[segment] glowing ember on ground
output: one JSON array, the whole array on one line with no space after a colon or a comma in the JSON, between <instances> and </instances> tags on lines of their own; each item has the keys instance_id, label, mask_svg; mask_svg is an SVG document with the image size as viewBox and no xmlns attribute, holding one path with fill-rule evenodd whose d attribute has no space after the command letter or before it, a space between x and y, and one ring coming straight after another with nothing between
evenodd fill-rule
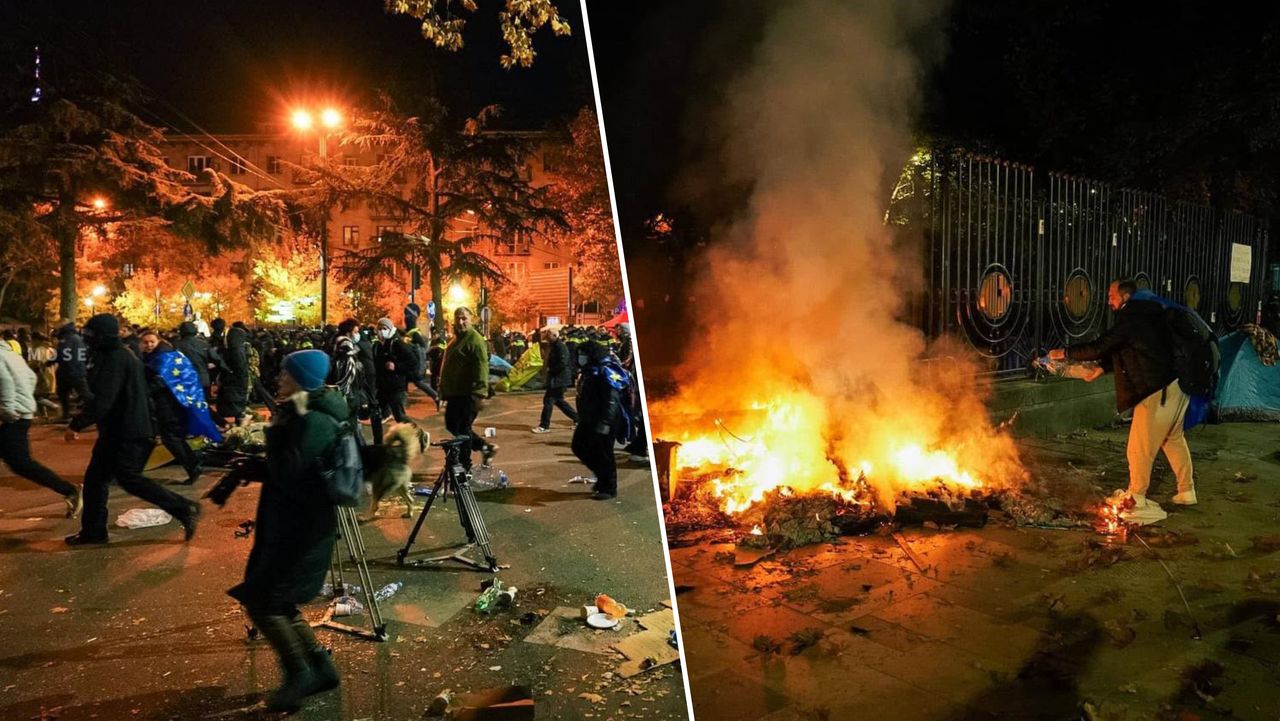
<instances>
[{"instance_id":1,"label":"glowing ember on ground","mask_svg":"<svg viewBox=\"0 0 1280 721\"><path fill-rule=\"evenodd\" d=\"M1119 538L1122 542L1126 541L1130 531L1139 525L1125 520L1124 515L1134 509L1136 504L1134 498L1128 494L1118 493L1110 497L1098 508L1096 521L1093 527L1101 534Z\"/></svg>"}]
</instances>

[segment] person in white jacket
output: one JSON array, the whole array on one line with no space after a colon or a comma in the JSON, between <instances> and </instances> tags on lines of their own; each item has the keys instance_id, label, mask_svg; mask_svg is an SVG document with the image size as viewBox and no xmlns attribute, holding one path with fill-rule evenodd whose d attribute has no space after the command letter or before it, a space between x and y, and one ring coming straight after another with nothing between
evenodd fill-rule
<instances>
[{"instance_id":1,"label":"person in white jacket","mask_svg":"<svg viewBox=\"0 0 1280 721\"><path fill-rule=\"evenodd\" d=\"M5 344L0 343L0 459L17 475L57 492L66 499L68 518L76 518L82 507L81 488L65 480L31 457L28 434L37 405L34 395L37 377L21 356L13 351Z\"/></svg>"}]
</instances>

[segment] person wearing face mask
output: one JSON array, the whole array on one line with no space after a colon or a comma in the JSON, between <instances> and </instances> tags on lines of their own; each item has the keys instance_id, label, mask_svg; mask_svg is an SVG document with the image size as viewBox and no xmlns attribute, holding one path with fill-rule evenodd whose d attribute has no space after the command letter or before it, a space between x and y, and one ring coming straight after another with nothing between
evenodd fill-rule
<instances>
[{"instance_id":1,"label":"person wearing face mask","mask_svg":"<svg viewBox=\"0 0 1280 721\"><path fill-rule=\"evenodd\" d=\"M366 368L361 358L362 352L358 343L360 339L360 331L359 322L353 318L348 318L340 323L329 349L329 354L332 360L327 383L335 388L346 400L353 411L352 422L357 423L355 412L365 408L373 401L368 394L365 376ZM356 438L359 442L364 443L363 435L357 433Z\"/></svg>"},{"instance_id":2,"label":"person wearing face mask","mask_svg":"<svg viewBox=\"0 0 1280 721\"><path fill-rule=\"evenodd\" d=\"M115 481L128 493L163 509L180 522L189 541L194 534L200 513L200 504L189 501L143 476L143 470L153 448L155 435L149 407L148 386L143 362L125 347L119 335L119 322L113 315L99 314L90 319L85 327L85 338L90 350L91 369L87 380L93 397L84 410L71 421L64 437L69 442L76 440L80 431L96 424L99 433L84 477L81 531L65 540L70 546L107 543L107 504L110 482Z\"/></svg>"},{"instance_id":3,"label":"person wearing face mask","mask_svg":"<svg viewBox=\"0 0 1280 721\"><path fill-rule=\"evenodd\" d=\"M379 412L383 418L389 413L397 422L407 423L411 422L405 411L407 396L407 387L415 368L416 360L410 347L399 339L397 330L392 320L384 317L379 320L377 327L378 340L374 348L374 355L377 383L377 397L380 408Z\"/></svg>"},{"instance_id":4,"label":"person wearing face mask","mask_svg":"<svg viewBox=\"0 0 1280 721\"><path fill-rule=\"evenodd\" d=\"M471 437L471 450L481 450L484 464L488 465L498 450L497 446L486 442L474 432L472 427L480 407L488 392L489 354L486 340L473 326L474 316L469 308L457 308L454 314L454 337L445 350L438 391L445 404L445 428L456 437ZM462 457L464 468L471 468L471 454L468 450Z\"/></svg>"}]
</instances>

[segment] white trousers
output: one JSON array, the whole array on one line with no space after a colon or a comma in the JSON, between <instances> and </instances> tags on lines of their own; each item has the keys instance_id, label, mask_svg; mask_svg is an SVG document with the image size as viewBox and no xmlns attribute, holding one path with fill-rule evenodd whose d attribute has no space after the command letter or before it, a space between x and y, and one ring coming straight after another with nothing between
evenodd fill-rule
<instances>
[{"instance_id":1,"label":"white trousers","mask_svg":"<svg viewBox=\"0 0 1280 721\"><path fill-rule=\"evenodd\" d=\"M1189 403L1189 399L1175 379L1163 392L1158 391L1144 399L1134 408L1127 449L1127 455L1130 474L1129 495L1145 497L1149 488L1152 467L1158 451L1163 450L1176 477L1178 493L1184 493L1194 488L1192 459L1183 432L1184 419Z\"/></svg>"}]
</instances>

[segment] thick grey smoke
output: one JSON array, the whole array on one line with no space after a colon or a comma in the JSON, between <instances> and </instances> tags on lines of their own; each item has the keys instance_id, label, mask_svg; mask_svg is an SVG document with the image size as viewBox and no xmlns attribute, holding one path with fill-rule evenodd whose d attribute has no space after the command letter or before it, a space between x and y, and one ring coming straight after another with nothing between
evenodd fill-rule
<instances>
[{"instance_id":1,"label":"thick grey smoke","mask_svg":"<svg viewBox=\"0 0 1280 721\"><path fill-rule=\"evenodd\" d=\"M938 3L885 0L858 2L806 1L778 4L750 63L730 87L723 110L706 127L718 136L724 177L685 178L685 184L740 184L751 189L743 214L716 230L698 288L698 341L678 373L679 395L652 413L661 434L665 418L698 411L733 410L796 392L816 401L827 453L853 466L859 458L892 458L895 444L904 438L983 461L984 470L1002 462L992 459L993 434L968 369L922 377L925 338L901 319L905 300L919 289L917 253L882 224L889 186L913 151L913 128L926 62L919 49L932 47L935 56L944 39L935 27L944 8Z\"/></svg>"}]
</instances>

